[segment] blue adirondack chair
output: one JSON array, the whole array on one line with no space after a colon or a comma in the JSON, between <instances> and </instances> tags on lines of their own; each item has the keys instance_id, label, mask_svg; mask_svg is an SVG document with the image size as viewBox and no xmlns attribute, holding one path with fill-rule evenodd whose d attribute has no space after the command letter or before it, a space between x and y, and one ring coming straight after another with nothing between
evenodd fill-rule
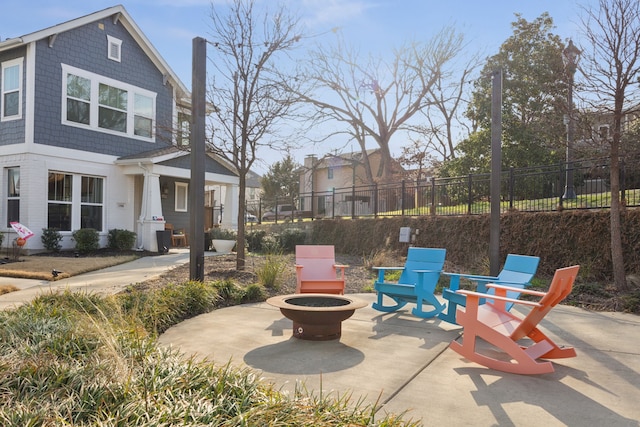
<instances>
[{"instance_id":1,"label":"blue adirondack chair","mask_svg":"<svg viewBox=\"0 0 640 427\"><path fill-rule=\"evenodd\" d=\"M429 318L437 315L446 307L433 295L444 264L446 253L446 249L432 248L423 248L411 247L408 251L407 259L404 267L374 267L378 272L378 277L374 284L377 295L377 301L371 305L374 309L385 312L393 312L399 310L408 303L415 303L416 307L412 308L412 314L421 318ZM403 270L397 283L385 282L385 272L391 270ZM385 296L394 301L393 305L384 305ZM425 311L424 306L433 306L431 310Z\"/></svg>"},{"instance_id":2,"label":"blue adirondack chair","mask_svg":"<svg viewBox=\"0 0 640 427\"><path fill-rule=\"evenodd\" d=\"M497 276L487 276L445 272L441 273L450 277L449 288L443 288L442 297L448 301L447 307L447 311L439 314L439 318L452 324L456 324L456 315L457 305L466 306L466 297L462 294L456 292L460 287L460 279L463 278L470 280L476 283L476 292L492 294L495 291L487 289L487 284L493 283L514 288L519 288L523 289L530 284L530 282L535 274L539 263L539 257L513 254L508 254L505 261L503 268ZM513 299L517 299L521 292L509 291L507 297ZM507 311L511 309L514 303L508 303L506 307ZM483 299L480 303L484 303Z\"/></svg>"}]
</instances>

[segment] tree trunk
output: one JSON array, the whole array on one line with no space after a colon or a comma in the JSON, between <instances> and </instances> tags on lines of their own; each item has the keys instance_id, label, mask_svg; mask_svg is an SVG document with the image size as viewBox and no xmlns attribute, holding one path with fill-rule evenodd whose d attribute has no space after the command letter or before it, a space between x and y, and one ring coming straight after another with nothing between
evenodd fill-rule
<instances>
[{"instance_id":1,"label":"tree trunk","mask_svg":"<svg viewBox=\"0 0 640 427\"><path fill-rule=\"evenodd\" d=\"M239 171L239 193L238 200L239 204L238 209L238 227L236 247L236 269L240 271L244 270L245 264L245 215L246 175L246 171Z\"/></svg>"},{"instance_id":2,"label":"tree trunk","mask_svg":"<svg viewBox=\"0 0 640 427\"><path fill-rule=\"evenodd\" d=\"M614 141L611 148L611 165L610 172L611 194L610 223L611 247L611 254L614 282L616 289L620 291L627 290L626 276L625 272L621 233L621 215L620 192L620 184L619 180L620 174L618 150L618 144Z\"/></svg>"}]
</instances>

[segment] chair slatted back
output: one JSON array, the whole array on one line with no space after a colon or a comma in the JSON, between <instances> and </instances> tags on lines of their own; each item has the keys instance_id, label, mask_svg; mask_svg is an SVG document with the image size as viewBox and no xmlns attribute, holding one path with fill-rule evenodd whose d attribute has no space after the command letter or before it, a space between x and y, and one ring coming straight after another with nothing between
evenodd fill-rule
<instances>
[{"instance_id":1,"label":"chair slatted back","mask_svg":"<svg viewBox=\"0 0 640 427\"><path fill-rule=\"evenodd\" d=\"M439 275L443 268L447 250L439 248L425 248L411 247L408 251L405 267L398 281L401 284L417 284L418 279L418 275L414 270L433 270L434 273L425 274L425 278L428 282L432 275Z\"/></svg>"},{"instance_id":2,"label":"chair slatted back","mask_svg":"<svg viewBox=\"0 0 640 427\"><path fill-rule=\"evenodd\" d=\"M296 264L305 267L300 270L301 280L336 279L336 274L334 266L335 262L335 250L333 245L296 245Z\"/></svg>"},{"instance_id":3,"label":"chair slatted back","mask_svg":"<svg viewBox=\"0 0 640 427\"><path fill-rule=\"evenodd\" d=\"M572 287L579 270L579 265L557 269L546 294L539 302L540 307L534 307L515 330L511 334L511 338L515 341L527 336L539 323L552 308L563 300L571 293Z\"/></svg>"}]
</instances>

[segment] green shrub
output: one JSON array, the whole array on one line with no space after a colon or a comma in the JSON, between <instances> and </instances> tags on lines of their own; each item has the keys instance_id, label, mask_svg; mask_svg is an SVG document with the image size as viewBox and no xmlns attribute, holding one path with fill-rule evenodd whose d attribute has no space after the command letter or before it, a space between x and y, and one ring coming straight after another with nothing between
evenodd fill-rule
<instances>
[{"instance_id":1,"label":"green shrub","mask_svg":"<svg viewBox=\"0 0 640 427\"><path fill-rule=\"evenodd\" d=\"M228 302L235 303L240 302L243 297L243 289L234 282L228 279L220 280L212 283L213 287L217 290L217 292L221 298Z\"/></svg>"},{"instance_id":2,"label":"green shrub","mask_svg":"<svg viewBox=\"0 0 640 427\"><path fill-rule=\"evenodd\" d=\"M256 230L250 232L246 234L246 239L247 249L251 252L261 252L263 249L263 240L266 235L267 234L265 230Z\"/></svg>"},{"instance_id":3,"label":"green shrub","mask_svg":"<svg viewBox=\"0 0 640 427\"><path fill-rule=\"evenodd\" d=\"M236 231L230 229L226 229L219 227L215 227L208 231L211 239L216 240L237 240L237 235Z\"/></svg>"},{"instance_id":4,"label":"green shrub","mask_svg":"<svg viewBox=\"0 0 640 427\"><path fill-rule=\"evenodd\" d=\"M278 235L274 234L267 234L262 240L262 252L266 254L278 254L282 253L282 248L278 239Z\"/></svg>"},{"instance_id":5,"label":"green shrub","mask_svg":"<svg viewBox=\"0 0 640 427\"><path fill-rule=\"evenodd\" d=\"M136 237L136 233L128 230L120 229L113 229L108 231L108 247L112 249L123 251L132 249L135 243Z\"/></svg>"},{"instance_id":6,"label":"green shrub","mask_svg":"<svg viewBox=\"0 0 640 427\"><path fill-rule=\"evenodd\" d=\"M4 239L4 233L0 232L0 246L1 246Z\"/></svg>"},{"instance_id":7,"label":"green shrub","mask_svg":"<svg viewBox=\"0 0 640 427\"><path fill-rule=\"evenodd\" d=\"M78 252L82 253L86 253L94 251L99 249L99 236L97 230L90 228L75 230L72 234L73 239L76 243L75 248Z\"/></svg>"},{"instance_id":8,"label":"green shrub","mask_svg":"<svg viewBox=\"0 0 640 427\"><path fill-rule=\"evenodd\" d=\"M279 289L278 279L282 272L285 271L287 265L287 261L283 256L272 254L266 255L266 261L261 267L257 269L256 273L260 282L264 287L276 290Z\"/></svg>"},{"instance_id":9,"label":"green shrub","mask_svg":"<svg viewBox=\"0 0 640 427\"><path fill-rule=\"evenodd\" d=\"M264 301L265 297L265 293L263 287L258 284L250 284L245 290L243 298L243 302L247 303L251 302L255 302Z\"/></svg>"},{"instance_id":10,"label":"green shrub","mask_svg":"<svg viewBox=\"0 0 640 427\"><path fill-rule=\"evenodd\" d=\"M292 228L283 230L278 236L279 244L282 249L285 253L294 253L296 245L301 245L305 244L306 238L306 233L302 230Z\"/></svg>"},{"instance_id":11,"label":"green shrub","mask_svg":"<svg viewBox=\"0 0 640 427\"><path fill-rule=\"evenodd\" d=\"M60 243L63 237L57 228L43 228L42 231L41 241L44 247L49 251L55 252L59 252L62 247ZM0 239L0 245L2 240Z\"/></svg>"}]
</instances>

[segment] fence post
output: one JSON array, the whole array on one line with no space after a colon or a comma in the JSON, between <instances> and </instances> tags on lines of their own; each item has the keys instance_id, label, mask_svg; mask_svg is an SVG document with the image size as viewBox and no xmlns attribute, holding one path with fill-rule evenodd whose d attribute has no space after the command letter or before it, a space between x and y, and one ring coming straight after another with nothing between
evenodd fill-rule
<instances>
[{"instance_id":1,"label":"fence post","mask_svg":"<svg viewBox=\"0 0 640 427\"><path fill-rule=\"evenodd\" d=\"M405 181L403 178L401 185L401 216L405 216L405 203L406 185Z\"/></svg>"},{"instance_id":2,"label":"fence post","mask_svg":"<svg viewBox=\"0 0 640 427\"><path fill-rule=\"evenodd\" d=\"M333 187L332 190L332 215L331 217L332 219L335 218L335 187Z\"/></svg>"},{"instance_id":3,"label":"fence post","mask_svg":"<svg viewBox=\"0 0 640 427\"><path fill-rule=\"evenodd\" d=\"M513 209L514 202L514 198L515 178L514 168L513 166L509 168L509 190L508 188L509 194L509 210Z\"/></svg>"},{"instance_id":4,"label":"fence post","mask_svg":"<svg viewBox=\"0 0 640 427\"><path fill-rule=\"evenodd\" d=\"M311 194L311 211L312 221L316 218L316 214L315 201L314 191L312 189Z\"/></svg>"},{"instance_id":5,"label":"fence post","mask_svg":"<svg viewBox=\"0 0 640 427\"><path fill-rule=\"evenodd\" d=\"M469 174L468 177L468 212L469 216L472 212L472 199L473 201L472 192L472 174Z\"/></svg>"},{"instance_id":6,"label":"fence post","mask_svg":"<svg viewBox=\"0 0 640 427\"><path fill-rule=\"evenodd\" d=\"M378 214L378 200L379 196L378 191L379 191L377 183L374 183L374 218L377 218Z\"/></svg>"},{"instance_id":7,"label":"fence post","mask_svg":"<svg viewBox=\"0 0 640 427\"><path fill-rule=\"evenodd\" d=\"M431 177L431 199L430 214L433 216L437 215L436 214L436 182L435 177Z\"/></svg>"},{"instance_id":8,"label":"fence post","mask_svg":"<svg viewBox=\"0 0 640 427\"><path fill-rule=\"evenodd\" d=\"M354 219L356 218L355 211L355 187L356 186L352 185L352 198L351 207L352 215L352 219Z\"/></svg>"},{"instance_id":9,"label":"fence post","mask_svg":"<svg viewBox=\"0 0 640 427\"><path fill-rule=\"evenodd\" d=\"M566 172L565 174L564 163L560 161L560 185L558 189L560 193L559 198L559 210L563 210L563 201L565 182L564 183Z\"/></svg>"}]
</instances>

